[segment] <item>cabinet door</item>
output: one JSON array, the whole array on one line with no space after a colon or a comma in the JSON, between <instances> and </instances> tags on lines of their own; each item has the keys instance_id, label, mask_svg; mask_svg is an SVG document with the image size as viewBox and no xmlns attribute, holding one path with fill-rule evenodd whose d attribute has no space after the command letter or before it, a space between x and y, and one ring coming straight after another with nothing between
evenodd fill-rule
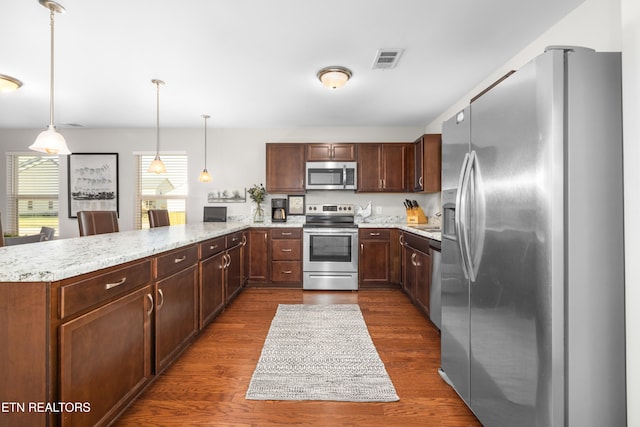
<instances>
[{"instance_id":1,"label":"cabinet door","mask_svg":"<svg viewBox=\"0 0 640 427\"><path fill-rule=\"evenodd\" d=\"M248 278L249 282L258 283L263 283L269 281L269 256L268 252L269 248L268 244L269 240L269 230L265 229L253 229L248 231L248 252L247 256L248 270Z\"/></svg>"},{"instance_id":2,"label":"cabinet door","mask_svg":"<svg viewBox=\"0 0 640 427\"><path fill-rule=\"evenodd\" d=\"M402 277L403 277L402 286L405 293L409 296L412 301L415 301L415 291L416 287L415 280L416 277L415 266L411 261L413 255L415 251L410 247L405 245L403 248L403 253L404 265Z\"/></svg>"},{"instance_id":3,"label":"cabinet door","mask_svg":"<svg viewBox=\"0 0 640 427\"><path fill-rule=\"evenodd\" d=\"M305 144L290 144L266 143L266 190L270 193L304 193L305 189Z\"/></svg>"},{"instance_id":4,"label":"cabinet door","mask_svg":"<svg viewBox=\"0 0 640 427\"><path fill-rule=\"evenodd\" d=\"M423 137L419 137L414 143L414 171L413 192L422 192L424 188L423 165L423 150L424 148Z\"/></svg>"},{"instance_id":5,"label":"cabinet door","mask_svg":"<svg viewBox=\"0 0 640 427\"><path fill-rule=\"evenodd\" d=\"M224 288L224 253L218 253L218 254L205 260L200 263L200 308L199 325L200 329L207 325L223 308L225 303Z\"/></svg>"},{"instance_id":6,"label":"cabinet door","mask_svg":"<svg viewBox=\"0 0 640 427\"><path fill-rule=\"evenodd\" d=\"M356 161L356 144L342 143L332 144L332 161Z\"/></svg>"},{"instance_id":7,"label":"cabinet door","mask_svg":"<svg viewBox=\"0 0 640 427\"><path fill-rule=\"evenodd\" d=\"M241 246L237 246L227 251L227 262L225 283L226 285L226 302L229 303L240 291L242 286L241 261Z\"/></svg>"},{"instance_id":8,"label":"cabinet door","mask_svg":"<svg viewBox=\"0 0 640 427\"><path fill-rule=\"evenodd\" d=\"M415 280L414 284L415 286L415 302L418 306L425 314L429 315L430 284L431 274L431 256L428 254L420 251L414 250L410 260L414 268Z\"/></svg>"},{"instance_id":9,"label":"cabinet door","mask_svg":"<svg viewBox=\"0 0 640 427\"><path fill-rule=\"evenodd\" d=\"M441 191L441 176L442 154L441 134L429 134L423 136L423 174L424 178L423 187L423 191L428 193L439 192Z\"/></svg>"},{"instance_id":10,"label":"cabinet door","mask_svg":"<svg viewBox=\"0 0 640 427\"><path fill-rule=\"evenodd\" d=\"M61 325L59 329L60 351L60 389L59 402L90 402L90 411L65 412L61 417L61 426L88 426L108 424L146 384L152 376L151 359L151 316L154 308L151 285L145 287Z\"/></svg>"},{"instance_id":11,"label":"cabinet door","mask_svg":"<svg viewBox=\"0 0 640 427\"><path fill-rule=\"evenodd\" d=\"M398 143L399 144L383 144L382 157L382 191L387 192L406 191L406 167L406 145Z\"/></svg>"},{"instance_id":12,"label":"cabinet door","mask_svg":"<svg viewBox=\"0 0 640 427\"><path fill-rule=\"evenodd\" d=\"M307 161L356 161L356 144L346 143L337 143L333 144L325 143L311 143L306 145L307 153Z\"/></svg>"},{"instance_id":13,"label":"cabinet door","mask_svg":"<svg viewBox=\"0 0 640 427\"><path fill-rule=\"evenodd\" d=\"M189 341L198 331L198 308L197 304L198 286L198 270L196 265L193 265L167 278L156 283L156 346L156 373L160 372L170 364L187 345Z\"/></svg>"},{"instance_id":14,"label":"cabinet door","mask_svg":"<svg viewBox=\"0 0 640 427\"><path fill-rule=\"evenodd\" d=\"M382 286L388 286L390 281L390 244L389 240L360 240L359 273L359 278L361 287Z\"/></svg>"},{"instance_id":15,"label":"cabinet door","mask_svg":"<svg viewBox=\"0 0 640 427\"><path fill-rule=\"evenodd\" d=\"M382 190L381 171L380 162L382 149L380 144L359 144L358 151L358 192L377 192Z\"/></svg>"},{"instance_id":16,"label":"cabinet door","mask_svg":"<svg viewBox=\"0 0 640 427\"><path fill-rule=\"evenodd\" d=\"M326 143L314 143L312 144L307 144L307 153L306 157L307 161L332 161L332 144Z\"/></svg>"}]
</instances>

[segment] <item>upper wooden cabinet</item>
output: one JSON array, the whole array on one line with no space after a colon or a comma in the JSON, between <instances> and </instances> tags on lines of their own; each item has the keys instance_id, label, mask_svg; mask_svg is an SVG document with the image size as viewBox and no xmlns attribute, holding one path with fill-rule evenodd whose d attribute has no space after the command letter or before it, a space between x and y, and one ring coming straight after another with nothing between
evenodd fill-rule
<instances>
[{"instance_id":1,"label":"upper wooden cabinet","mask_svg":"<svg viewBox=\"0 0 640 427\"><path fill-rule=\"evenodd\" d=\"M306 161L356 161L356 144L350 143L311 143L307 145L307 152Z\"/></svg>"},{"instance_id":2,"label":"upper wooden cabinet","mask_svg":"<svg viewBox=\"0 0 640 427\"><path fill-rule=\"evenodd\" d=\"M410 154L410 145L403 143L365 143L358 146L358 192L402 192L407 191L408 187L407 177L409 177L407 160Z\"/></svg>"},{"instance_id":3,"label":"upper wooden cabinet","mask_svg":"<svg viewBox=\"0 0 640 427\"><path fill-rule=\"evenodd\" d=\"M270 193L280 194L285 193L289 193L300 194L305 192L305 144L285 143L266 143L266 190Z\"/></svg>"},{"instance_id":4,"label":"upper wooden cabinet","mask_svg":"<svg viewBox=\"0 0 640 427\"><path fill-rule=\"evenodd\" d=\"M414 181L414 192L420 192L431 193L441 191L441 134L424 134L414 142L414 164L415 168Z\"/></svg>"}]
</instances>

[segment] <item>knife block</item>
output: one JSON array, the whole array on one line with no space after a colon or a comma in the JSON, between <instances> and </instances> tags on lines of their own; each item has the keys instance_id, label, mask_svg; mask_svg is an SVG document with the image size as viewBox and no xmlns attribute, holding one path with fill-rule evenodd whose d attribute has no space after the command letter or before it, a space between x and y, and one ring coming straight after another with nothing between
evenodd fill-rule
<instances>
[{"instance_id":1,"label":"knife block","mask_svg":"<svg viewBox=\"0 0 640 427\"><path fill-rule=\"evenodd\" d=\"M421 207L415 207L406 209L407 215L407 224L426 224L428 221Z\"/></svg>"}]
</instances>

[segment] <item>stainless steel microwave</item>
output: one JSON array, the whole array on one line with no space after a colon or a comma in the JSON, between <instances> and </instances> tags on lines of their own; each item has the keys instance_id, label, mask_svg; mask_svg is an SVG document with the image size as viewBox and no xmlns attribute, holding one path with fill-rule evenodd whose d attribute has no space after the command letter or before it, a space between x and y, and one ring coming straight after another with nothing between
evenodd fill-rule
<instances>
[{"instance_id":1,"label":"stainless steel microwave","mask_svg":"<svg viewBox=\"0 0 640 427\"><path fill-rule=\"evenodd\" d=\"M357 162L306 162L306 190L357 190Z\"/></svg>"}]
</instances>

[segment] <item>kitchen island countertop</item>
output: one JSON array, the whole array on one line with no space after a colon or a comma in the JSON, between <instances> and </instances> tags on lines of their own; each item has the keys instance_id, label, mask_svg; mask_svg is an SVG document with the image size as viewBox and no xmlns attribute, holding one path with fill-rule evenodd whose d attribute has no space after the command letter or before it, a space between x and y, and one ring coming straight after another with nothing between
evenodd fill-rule
<instances>
[{"instance_id":1,"label":"kitchen island countertop","mask_svg":"<svg viewBox=\"0 0 640 427\"><path fill-rule=\"evenodd\" d=\"M47 241L34 244L28 244L5 247L0 247L0 282L53 282L151 256L187 245L254 227L303 227L303 222L256 223L236 222L215 223L208 222L130 231ZM440 241L440 233L422 230L406 224L368 222L357 224L361 228L396 228Z\"/></svg>"}]
</instances>

